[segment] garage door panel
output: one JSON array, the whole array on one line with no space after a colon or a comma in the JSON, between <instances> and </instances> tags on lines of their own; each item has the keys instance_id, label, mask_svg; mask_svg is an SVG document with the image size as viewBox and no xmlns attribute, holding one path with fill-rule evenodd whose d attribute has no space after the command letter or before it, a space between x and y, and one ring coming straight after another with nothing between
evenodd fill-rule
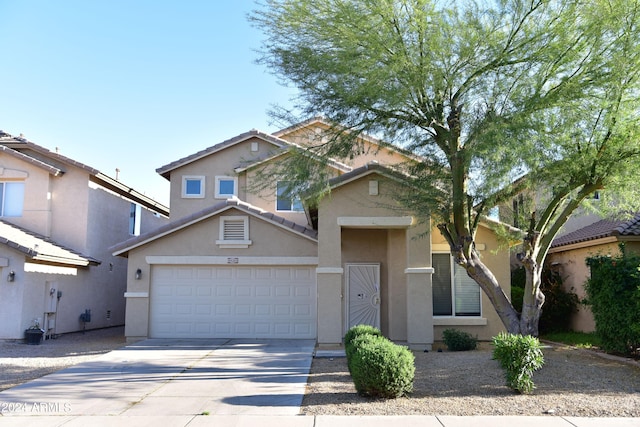
<instances>
[{"instance_id":1,"label":"garage door panel","mask_svg":"<svg viewBox=\"0 0 640 427\"><path fill-rule=\"evenodd\" d=\"M187 337L202 338L316 338L316 289L314 269L310 267L290 266L236 266L232 267L186 266L154 266L152 272L150 320L150 337L177 338Z\"/></svg>"}]
</instances>

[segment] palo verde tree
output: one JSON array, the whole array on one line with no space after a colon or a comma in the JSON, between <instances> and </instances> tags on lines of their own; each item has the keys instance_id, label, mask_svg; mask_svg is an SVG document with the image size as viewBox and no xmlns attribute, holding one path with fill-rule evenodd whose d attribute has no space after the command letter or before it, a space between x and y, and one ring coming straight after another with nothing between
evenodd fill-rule
<instances>
[{"instance_id":1,"label":"palo verde tree","mask_svg":"<svg viewBox=\"0 0 640 427\"><path fill-rule=\"evenodd\" d=\"M357 135L367 132L415 154L414 161L405 165L408 193L397 198L425 221L431 218L448 241L453 257L484 290L509 332L535 336L544 296L540 290L541 270L551 242L573 211L596 190L610 188L634 190L626 184L639 178L640 144L638 131L640 51L638 20L640 11L638 0L478 0L441 2L436 0L269 0L249 18L265 32L261 62L284 81L300 91L294 108L304 117L321 115L336 125L329 138L303 148L314 156L292 156L286 172L290 181L301 183L315 176L312 165L323 166L321 162L296 159L347 158L359 150ZM521 259L528 273L521 315L514 309L494 275L482 261L474 245L478 224L491 208L509 202L517 194L542 188L546 190L536 196L536 207L530 212ZM616 194L618 206L626 199L624 194Z\"/></svg>"}]
</instances>

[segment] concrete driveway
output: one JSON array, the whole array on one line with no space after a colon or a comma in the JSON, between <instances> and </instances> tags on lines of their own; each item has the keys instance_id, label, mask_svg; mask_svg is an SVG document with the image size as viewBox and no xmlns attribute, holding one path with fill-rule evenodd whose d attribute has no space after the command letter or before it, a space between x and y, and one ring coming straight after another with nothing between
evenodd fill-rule
<instances>
[{"instance_id":1,"label":"concrete driveway","mask_svg":"<svg viewBox=\"0 0 640 427\"><path fill-rule=\"evenodd\" d=\"M154 417L208 415L297 415L302 402L315 344L313 340L230 340L226 339L196 340L148 339L111 352L89 361L4 391L0 393L0 410L3 416L55 415L60 416L150 416Z\"/></svg>"}]
</instances>

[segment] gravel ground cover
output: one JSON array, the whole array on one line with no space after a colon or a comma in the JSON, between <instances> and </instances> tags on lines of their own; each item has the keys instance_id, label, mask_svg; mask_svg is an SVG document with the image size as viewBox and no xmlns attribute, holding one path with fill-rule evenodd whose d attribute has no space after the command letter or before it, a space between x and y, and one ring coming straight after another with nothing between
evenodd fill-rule
<instances>
[{"instance_id":1,"label":"gravel ground cover","mask_svg":"<svg viewBox=\"0 0 640 427\"><path fill-rule=\"evenodd\" d=\"M60 335L55 339L44 340L40 345L30 345L21 340L0 340L0 390L4 390L25 382L93 358L99 355L124 346L126 342L124 335L124 327L108 328Z\"/></svg>"},{"instance_id":2,"label":"gravel ground cover","mask_svg":"<svg viewBox=\"0 0 640 427\"><path fill-rule=\"evenodd\" d=\"M588 351L565 347L544 348L545 366L535 373L533 379L537 387L531 395L520 395L505 386L503 372L497 361L492 359L490 347L482 349L468 352L415 352L416 373L413 393L408 397L386 400L377 400L358 396L347 369L346 358L315 358L301 412L308 415L508 415L539 416L545 414L564 416L591 417L640 417L640 365L636 362L624 363L615 359L603 358Z\"/></svg>"},{"instance_id":3,"label":"gravel ground cover","mask_svg":"<svg viewBox=\"0 0 640 427\"><path fill-rule=\"evenodd\" d=\"M545 414L586 417L640 417L640 362L624 363L615 358L603 358L587 351L566 347L545 348L545 366L533 376L537 387L532 395L518 395L504 385L503 372L496 361L491 359L491 349L485 345L479 350L468 352L415 352L416 374L413 393L409 397L387 400L374 400L358 396L349 375L345 358L314 358L301 413L309 415L529 415L534 416ZM0 391L96 357L126 344L122 327L117 327L80 333L66 334L38 345L29 345L19 341L0 341Z\"/></svg>"}]
</instances>

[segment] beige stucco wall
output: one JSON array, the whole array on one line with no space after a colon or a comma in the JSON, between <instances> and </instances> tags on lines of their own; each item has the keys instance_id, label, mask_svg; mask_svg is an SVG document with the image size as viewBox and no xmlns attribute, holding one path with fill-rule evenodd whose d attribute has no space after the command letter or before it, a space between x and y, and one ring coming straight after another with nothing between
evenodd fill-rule
<instances>
[{"instance_id":1,"label":"beige stucco wall","mask_svg":"<svg viewBox=\"0 0 640 427\"><path fill-rule=\"evenodd\" d=\"M19 339L23 337L23 331L32 324L33 319L40 319L41 325L46 328L44 319L49 299L48 289L56 289L54 300L57 311L55 316L50 316L55 322L55 328L48 332L57 334L81 330L85 326L79 320L79 315L88 309L92 312L91 322L86 324L87 329L99 328L124 324L127 258L113 257L107 248L129 238L129 215L131 202L99 186L89 182L89 173L83 169L68 165L63 176L53 176L43 169L7 155L0 155L0 169L8 175L16 176L18 170L24 175L25 195L23 216L3 218L12 223L50 238L57 243L101 261L100 266L56 268L41 265L36 273L31 267L25 271L25 264L28 260L23 253L5 246L0 246L0 265L6 258L8 266L0 268L0 338ZM142 208L142 232L150 230L167 221ZM11 269L16 272L15 282L6 282L6 276ZM62 294L58 301L57 294L59 290Z\"/></svg>"},{"instance_id":2,"label":"beige stucco wall","mask_svg":"<svg viewBox=\"0 0 640 427\"><path fill-rule=\"evenodd\" d=\"M470 333L480 340L487 341L505 329L496 311L484 292L481 292L481 319L471 318L435 318L435 339L438 341L442 340L442 331L449 328L459 329ZM511 291L511 286L509 256L509 248L489 229L481 225L476 235L476 242L480 248L479 252L483 262L494 274L508 297ZM448 252L448 245L438 230L434 228L432 231L434 252Z\"/></svg>"},{"instance_id":3,"label":"beige stucco wall","mask_svg":"<svg viewBox=\"0 0 640 427\"><path fill-rule=\"evenodd\" d=\"M415 225L382 225L383 219L377 225L375 218L395 218L408 217L408 213L389 207L397 205L388 195L393 193L395 186L394 182L374 173L334 188L329 196L322 200L319 207L319 232L320 236L318 250L319 263L318 286L318 341L320 345L340 343L347 327L345 301L342 297L345 293L345 266L350 263L372 262L381 264L381 331L392 340L408 343L413 346L428 348L433 340L431 325L431 278L429 274L406 274L407 268L430 268L429 238L413 239L423 228ZM358 221L363 218L363 224L339 225L339 218ZM378 195L369 195L370 181L378 181Z\"/></svg>"},{"instance_id":4,"label":"beige stucco wall","mask_svg":"<svg viewBox=\"0 0 640 427\"><path fill-rule=\"evenodd\" d=\"M359 154L351 157L338 160L344 164L356 168L363 166L368 163L374 161L384 165L395 165L407 161L408 158L396 151L372 143L368 140L363 138L358 138L358 144ZM285 134L280 135L281 138L303 146L319 145L327 142L327 138L323 136L323 131L327 131L330 128L324 123L318 121L311 123L307 126L296 128Z\"/></svg>"},{"instance_id":5,"label":"beige stucco wall","mask_svg":"<svg viewBox=\"0 0 640 427\"><path fill-rule=\"evenodd\" d=\"M215 176L236 176L234 169L241 166L247 161L265 156L277 149L274 145L259 138L254 137L225 148L220 151L197 160L171 171L170 197L171 215L172 220L181 218L192 213L197 212L222 200L215 198ZM182 198L182 176L205 176L205 198ZM238 197L242 200L246 200L246 181L239 179L238 184ZM258 151L251 151L252 142L258 142Z\"/></svg>"},{"instance_id":6,"label":"beige stucco wall","mask_svg":"<svg viewBox=\"0 0 640 427\"><path fill-rule=\"evenodd\" d=\"M586 247L574 247L569 250L556 251L549 254L547 258L547 264L560 274L565 290L573 292L577 294L580 300L586 298L586 293L584 287L585 282L590 278L590 272L589 268L586 264L586 259L593 256L600 255L620 256L618 242L607 242L609 243L597 244ZM588 306L580 304L578 312L572 316L571 323L571 328L576 331L591 332L595 330L595 323L592 312ZM640 242L632 242L626 242L627 250L640 253Z\"/></svg>"},{"instance_id":7,"label":"beige stucco wall","mask_svg":"<svg viewBox=\"0 0 640 427\"><path fill-rule=\"evenodd\" d=\"M166 262L180 264L186 261L175 257L189 257L194 255L202 257L237 257L240 266L247 257L317 257L317 243L313 240L301 236L287 229L274 225L249 214L249 237L252 243L248 248L236 249L220 249L216 243L219 238L219 216L248 216L245 212L235 209L229 209L220 214L209 218L130 251L129 255L127 295L131 295L127 299L125 335L131 340L148 336L149 318L149 300L148 296L153 278L153 266L147 262L147 257L164 256L172 259ZM135 272L139 267L143 271L141 280L135 280ZM220 260L204 260L200 258L200 262L220 263Z\"/></svg>"},{"instance_id":8,"label":"beige stucco wall","mask_svg":"<svg viewBox=\"0 0 640 427\"><path fill-rule=\"evenodd\" d=\"M25 194L22 217L4 217L7 221L49 237L51 230L51 215L52 205L51 189L53 177L46 171L27 162L6 154L0 154L0 180L5 181L9 181L24 182L25 187L24 190Z\"/></svg>"}]
</instances>

